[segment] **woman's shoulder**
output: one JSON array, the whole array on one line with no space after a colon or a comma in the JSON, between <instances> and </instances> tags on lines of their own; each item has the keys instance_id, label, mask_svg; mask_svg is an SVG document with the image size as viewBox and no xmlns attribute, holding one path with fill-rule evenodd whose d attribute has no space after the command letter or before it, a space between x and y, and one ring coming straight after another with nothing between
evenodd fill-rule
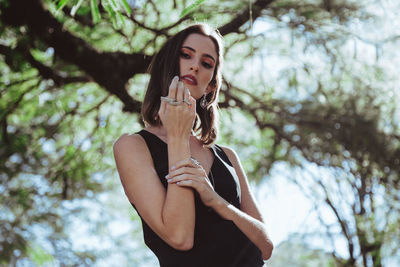
<instances>
[{"instance_id":1,"label":"woman's shoulder","mask_svg":"<svg viewBox=\"0 0 400 267\"><path fill-rule=\"evenodd\" d=\"M114 153L124 153L124 151L128 151L132 154L132 151L136 151L140 152L145 150L146 149L146 145L144 139L137 133L130 134L124 133L126 134L123 134L114 142L113 147Z\"/></svg>"},{"instance_id":2,"label":"woman's shoulder","mask_svg":"<svg viewBox=\"0 0 400 267\"><path fill-rule=\"evenodd\" d=\"M215 147L223 151L226 155L231 163L236 164L239 162L239 158L237 154L233 148L223 145L221 145L215 144Z\"/></svg>"},{"instance_id":3,"label":"woman's shoulder","mask_svg":"<svg viewBox=\"0 0 400 267\"><path fill-rule=\"evenodd\" d=\"M214 147L215 147L220 150L223 150L228 157L237 157L237 156L236 152L232 148L225 145L215 144L214 143Z\"/></svg>"}]
</instances>

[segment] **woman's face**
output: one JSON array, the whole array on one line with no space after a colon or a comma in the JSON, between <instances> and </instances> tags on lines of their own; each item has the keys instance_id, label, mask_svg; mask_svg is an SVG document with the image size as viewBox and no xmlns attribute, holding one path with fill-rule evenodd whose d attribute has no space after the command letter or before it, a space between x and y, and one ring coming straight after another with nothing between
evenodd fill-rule
<instances>
[{"instance_id":1,"label":"woman's face","mask_svg":"<svg viewBox=\"0 0 400 267\"><path fill-rule=\"evenodd\" d=\"M213 42L210 38L203 35L194 33L188 36L183 43L180 53L180 79L190 91L192 97L198 99L206 93L211 92L214 88L208 86L212 79L217 59L217 54L215 46Z\"/></svg>"}]
</instances>

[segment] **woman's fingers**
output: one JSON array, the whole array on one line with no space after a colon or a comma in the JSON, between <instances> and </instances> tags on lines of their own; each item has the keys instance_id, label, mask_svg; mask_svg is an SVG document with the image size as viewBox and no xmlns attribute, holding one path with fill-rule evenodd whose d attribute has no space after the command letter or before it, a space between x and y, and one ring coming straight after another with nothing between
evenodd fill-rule
<instances>
[{"instance_id":1,"label":"woman's fingers","mask_svg":"<svg viewBox=\"0 0 400 267\"><path fill-rule=\"evenodd\" d=\"M190 159L187 159L180 161L176 163L172 166L171 167L171 171L187 166L195 167L198 165L195 165L193 161Z\"/></svg>"},{"instance_id":2,"label":"woman's fingers","mask_svg":"<svg viewBox=\"0 0 400 267\"><path fill-rule=\"evenodd\" d=\"M200 168L196 166L185 166L187 167L182 167L170 172L167 176L165 176L166 179L170 179L176 177L180 175L187 174L193 175L204 176L205 174L205 173L202 168Z\"/></svg>"},{"instance_id":3,"label":"woman's fingers","mask_svg":"<svg viewBox=\"0 0 400 267\"><path fill-rule=\"evenodd\" d=\"M209 188L209 189L214 190L214 189L212 185L207 177L192 174L188 174L186 173L177 176L171 179L167 179L167 182L170 184L185 185L189 185L193 187L197 190L201 189L198 186L202 185Z\"/></svg>"},{"instance_id":4,"label":"woman's fingers","mask_svg":"<svg viewBox=\"0 0 400 267\"><path fill-rule=\"evenodd\" d=\"M194 99L190 94L189 96L189 100L191 104L189 108L190 108L190 109L195 115L196 111L196 99Z\"/></svg>"},{"instance_id":5,"label":"woman's fingers","mask_svg":"<svg viewBox=\"0 0 400 267\"><path fill-rule=\"evenodd\" d=\"M194 188L200 195L203 200L203 202L206 198L207 200L212 199L211 195L208 193L215 192L213 186L207 178L203 176L200 176L184 174L185 175L180 175L172 179L169 179L168 182L170 184L175 184L181 186L185 186Z\"/></svg>"},{"instance_id":6,"label":"woman's fingers","mask_svg":"<svg viewBox=\"0 0 400 267\"><path fill-rule=\"evenodd\" d=\"M159 112L158 113L159 117L160 117L165 114L166 106L167 103L163 101L161 101L160 106Z\"/></svg>"},{"instance_id":7,"label":"woman's fingers","mask_svg":"<svg viewBox=\"0 0 400 267\"><path fill-rule=\"evenodd\" d=\"M201 184L206 185L212 189L213 191L213 187L204 169L199 165L194 164L191 166L187 166L181 167L170 172L165 178L166 178L168 183L175 183L177 184L183 181L187 181L191 180Z\"/></svg>"},{"instance_id":8,"label":"woman's fingers","mask_svg":"<svg viewBox=\"0 0 400 267\"><path fill-rule=\"evenodd\" d=\"M182 81L178 81L176 96L177 101L183 101L185 92L185 89Z\"/></svg>"},{"instance_id":9,"label":"woman's fingers","mask_svg":"<svg viewBox=\"0 0 400 267\"><path fill-rule=\"evenodd\" d=\"M173 99L177 99L177 90L179 79L178 75L177 77L176 75L172 80L171 85L170 83L168 98Z\"/></svg>"},{"instance_id":10,"label":"woman's fingers","mask_svg":"<svg viewBox=\"0 0 400 267\"><path fill-rule=\"evenodd\" d=\"M170 179L167 179L167 182L170 183L175 183L186 180L194 180L198 181L201 180L202 177L200 177L197 175L193 174L183 173L184 174L180 174Z\"/></svg>"},{"instance_id":11,"label":"woman's fingers","mask_svg":"<svg viewBox=\"0 0 400 267\"><path fill-rule=\"evenodd\" d=\"M172 99L176 99L178 101L183 101L185 98L185 89L182 81L179 81L179 77L177 76L175 76L172 80L171 85L170 83L168 98Z\"/></svg>"},{"instance_id":12,"label":"woman's fingers","mask_svg":"<svg viewBox=\"0 0 400 267\"><path fill-rule=\"evenodd\" d=\"M174 168L166 177L168 184L173 184L177 185L181 187L185 187L192 188L198 192L203 203L207 206L212 206L213 201L217 198L218 195L215 191L214 187L211 183L203 167L199 164L195 164L191 159L188 159L177 163L176 166L180 166L182 167Z\"/></svg>"}]
</instances>

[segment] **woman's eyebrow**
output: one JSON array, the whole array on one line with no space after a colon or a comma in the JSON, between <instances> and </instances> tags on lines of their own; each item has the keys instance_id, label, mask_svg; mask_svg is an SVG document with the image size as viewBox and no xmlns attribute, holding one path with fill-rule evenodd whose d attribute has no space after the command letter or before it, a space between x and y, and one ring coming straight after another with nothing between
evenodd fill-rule
<instances>
[{"instance_id":1,"label":"woman's eyebrow","mask_svg":"<svg viewBox=\"0 0 400 267\"><path fill-rule=\"evenodd\" d=\"M211 55L205 53L205 54L202 55L211 59L215 62L214 56L213 58ZM191 47L186 46L182 46L182 48L185 48L190 50L194 52L196 52L196 50Z\"/></svg>"}]
</instances>

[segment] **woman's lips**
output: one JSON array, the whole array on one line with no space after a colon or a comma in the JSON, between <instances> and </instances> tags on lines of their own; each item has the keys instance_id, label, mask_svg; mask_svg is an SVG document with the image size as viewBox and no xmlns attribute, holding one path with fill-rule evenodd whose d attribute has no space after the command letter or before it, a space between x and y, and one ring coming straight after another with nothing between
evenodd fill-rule
<instances>
[{"instance_id":1,"label":"woman's lips","mask_svg":"<svg viewBox=\"0 0 400 267\"><path fill-rule=\"evenodd\" d=\"M197 85L197 81L195 77L191 75L185 75L181 77L181 80L191 85Z\"/></svg>"}]
</instances>

